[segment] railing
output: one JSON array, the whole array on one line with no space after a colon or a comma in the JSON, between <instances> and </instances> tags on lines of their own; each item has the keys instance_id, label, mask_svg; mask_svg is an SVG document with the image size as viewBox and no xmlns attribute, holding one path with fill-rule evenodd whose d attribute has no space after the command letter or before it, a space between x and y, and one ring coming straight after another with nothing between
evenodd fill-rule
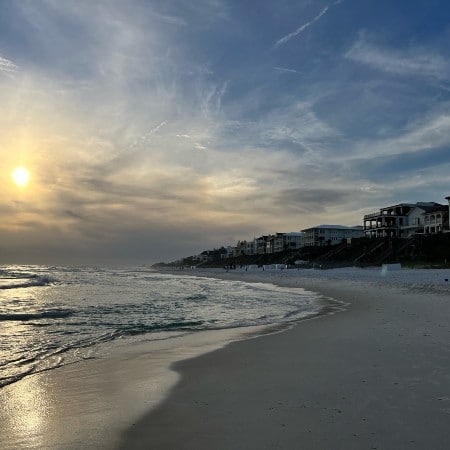
<instances>
[{"instance_id":1,"label":"railing","mask_svg":"<svg viewBox=\"0 0 450 450\"><path fill-rule=\"evenodd\" d=\"M373 224L366 226L364 226L363 230L380 229L397 229L397 227L395 223L385 224L378 223L374 225Z\"/></svg>"},{"instance_id":2,"label":"railing","mask_svg":"<svg viewBox=\"0 0 450 450\"><path fill-rule=\"evenodd\" d=\"M376 213L372 213L364 215L364 220L377 217L382 215L381 214L380 212L374 212Z\"/></svg>"}]
</instances>

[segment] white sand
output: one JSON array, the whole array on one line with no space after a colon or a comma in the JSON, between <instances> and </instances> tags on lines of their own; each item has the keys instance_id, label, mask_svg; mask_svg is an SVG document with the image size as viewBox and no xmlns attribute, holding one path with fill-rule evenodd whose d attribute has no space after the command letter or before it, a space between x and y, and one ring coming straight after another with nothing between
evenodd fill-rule
<instances>
[{"instance_id":1,"label":"white sand","mask_svg":"<svg viewBox=\"0 0 450 450\"><path fill-rule=\"evenodd\" d=\"M286 332L231 344L222 350L179 363L175 367L182 377L166 402L143 418L124 435L123 448L188 449L331 449L336 450L387 449L391 450L412 449L448 450L450 439L450 298L447 281L448 271L401 271L380 276L380 270L341 269L332 271L270 272L221 272L215 275L252 281L265 280L291 286L298 285L350 303L346 312L300 323ZM202 272L203 276L215 271Z\"/></svg>"}]
</instances>

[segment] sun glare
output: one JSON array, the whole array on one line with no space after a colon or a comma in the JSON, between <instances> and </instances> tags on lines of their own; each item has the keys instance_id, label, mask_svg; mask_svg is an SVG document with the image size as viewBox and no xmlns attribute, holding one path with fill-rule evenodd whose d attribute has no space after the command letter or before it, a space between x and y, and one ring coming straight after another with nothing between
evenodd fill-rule
<instances>
[{"instance_id":1,"label":"sun glare","mask_svg":"<svg viewBox=\"0 0 450 450\"><path fill-rule=\"evenodd\" d=\"M27 169L23 167L18 167L13 171L12 175L14 182L18 185L22 187L26 185L30 179L30 175Z\"/></svg>"}]
</instances>

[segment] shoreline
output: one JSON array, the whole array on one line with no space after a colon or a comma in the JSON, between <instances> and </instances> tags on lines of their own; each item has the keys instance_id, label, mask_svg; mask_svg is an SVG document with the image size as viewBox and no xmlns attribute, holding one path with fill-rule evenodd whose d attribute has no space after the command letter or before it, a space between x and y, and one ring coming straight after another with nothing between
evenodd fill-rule
<instances>
[{"instance_id":1,"label":"shoreline","mask_svg":"<svg viewBox=\"0 0 450 450\"><path fill-rule=\"evenodd\" d=\"M292 324L272 324L189 332L179 336L158 340L132 342L118 341L109 343L110 349L102 356L80 361L26 376L18 381L0 388L0 446L5 449L28 448L60 449L64 448L111 449L117 447L121 435L133 424L164 401L181 377L171 367L179 361L191 359L227 346L231 342L249 339L265 334L281 332Z\"/></svg>"},{"instance_id":2,"label":"shoreline","mask_svg":"<svg viewBox=\"0 0 450 450\"><path fill-rule=\"evenodd\" d=\"M450 436L440 422L450 416L449 347L449 285L442 280L450 271L407 271L380 277L380 271L333 270L329 271L226 271L210 269L184 271L186 275L271 284L287 288L301 288L321 294L325 310L328 299L337 299L346 310L340 315L330 311L287 324L198 332L179 338L120 346L108 357L85 361L29 377L0 391L2 448L80 448L95 449L194 448L198 449L305 448L361 449L380 444L378 448L422 448L445 449ZM433 418L434 428L429 424L422 434L433 433L436 437L429 446L415 436L416 447L405 444L406 436L390 447L390 441L377 441L379 428L388 429L398 417L371 429L378 417L386 414L383 405L376 404L376 415L357 409L367 401L361 389L377 383L377 377L386 382L369 393L372 398L385 396L387 387L399 390L408 376L404 370L421 371L408 355L414 350L427 361L422 374L409 379L414 398L426 405L434 398L434 403L423 410L423 421ZM413 409L405 397L406 389L395 408L389 406L389 412L400 409L403 400L409 415ZM433 391L438 384L443 389L427 396L421 390ZM422 427L416 421L409 432L413 434ZM333 428L331 422L340 423L340 428ZM374 364L363 364L371 357ZM354 378L357 372L364 380Z\"/></svg>"},{"instance_id":3,"label":"shoreline","mask_svg":"<svg viewBox=\"0 0 450 450\"><path fill-rule=\"evenodd\" d=\"M321 272L300 280L286 274L264 275L264 281L289 286L295 285L347 303L346 311L341 314L323 316L318 320L304 320L282 333L266 335L230 344L219 350L173 364L181 378L164 402L144 416L124 434L121 448L132 449L154 448L163 449L233 449L268 448L343 449L383 448L395 450L432 448L436 450L446 449L450 438L448 423L450 415L450 385L449 316L448 285L417 280L419 272L413 273L415 279L402 283L398 279L407 272L397 274L394 281L384 278L369 280L335 279ZM243 281L262 282L261 274L249 276L238 271L232 276ZM207 276L205 271L191 271L194 276ZM219 278L230 277L227 273L222 273ZM208 271L213 278L219 274ZM442 275L430 272L426 276Z\"/></svg>"},{"instance_id":4,"label":"shoreline","mask_svg":"<svg viewBox=\"0 0 450 450\"><path fill-rule=\"evenodd\" d=\"M0 389L0 447L5 450L15 450L19 448L52 449L68 448L101 449L109 450L117 447L123 433L134 423L165 400L181 377L171 366L179 361L197 357L222 348L232 342L248 339L270 332L270 325L260 326L191 332L181 336L157 340L144 341L116 344L107 355L69 364L27 376Z\"/></svg>"}]
</instances>

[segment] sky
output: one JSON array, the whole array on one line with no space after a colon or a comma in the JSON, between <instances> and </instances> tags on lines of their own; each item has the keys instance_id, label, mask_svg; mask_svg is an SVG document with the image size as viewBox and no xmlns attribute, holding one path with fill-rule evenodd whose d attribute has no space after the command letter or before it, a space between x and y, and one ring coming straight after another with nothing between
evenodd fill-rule
<instances>
[{"instance_id":1,"label":"sky","mask_svg":"<svg viewBox=\"0 0 450 450\"><path fill-rule=\"evenodd\" d=\"M434 201L445 204L450 191L450 5L448 0L69 0L0 0L0 263L93 265L169 261L274 232L290 232L321 224L362 225L363 215L400 202ZM14 183L11 173L19 165L29 170L30 180L23 187Z\"/></svg>"}]
</instances>

